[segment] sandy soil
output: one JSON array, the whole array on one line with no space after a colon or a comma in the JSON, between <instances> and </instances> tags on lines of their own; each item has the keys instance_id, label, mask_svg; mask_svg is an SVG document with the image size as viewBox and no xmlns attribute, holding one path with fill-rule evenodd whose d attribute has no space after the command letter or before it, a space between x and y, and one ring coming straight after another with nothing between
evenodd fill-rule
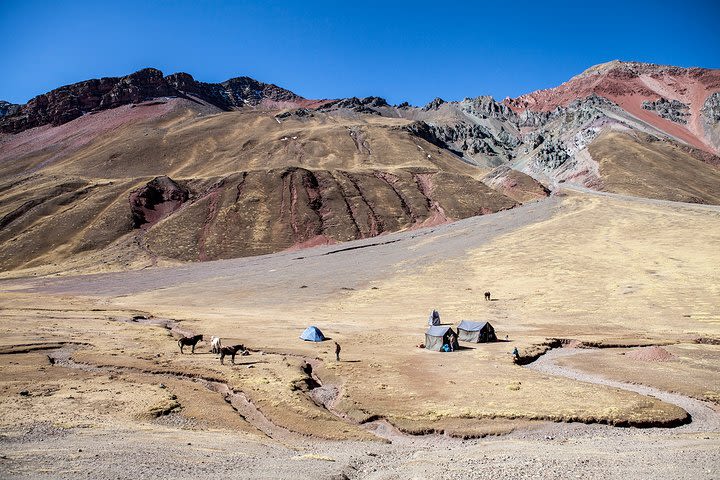
<instances>
[{"instance_id":1,"label":"sandy soil","mask_svg":"<svg viewBox=\"0 0 720 480\"><path fill-rule=\"evenodd\" d=\"M530 351L551 337L605 345L661 344L671 352L696 338L720 338L718 255L720 213L717 208L627 199L616 196L572 194L489 216L369 240L260 257L92 276L5 279L0 282L0 373L0 465L8 478L145 477L194 477L220 474L235 478L493 478L509 476L524 478L624 478L651 475L656 478L713 478L719 469L720 435L716 424L699 420L678 428L619 428L596 423L651 425L687 422L688 401L647 390L634 391L595 378L639 382L591 371L583 378L515 366L509 350ZM427 312L438 308L444 322L455 324L462 319L490 320L503 342L471 346L449 355L415 348L422 341ZM181 331L221 336L226 344L244 343L252 354L236 358L238 364L221 366L204 342L194 355L180 355L174 339ZM677 376L652 387L683 393L675 384L692 372L702 370L702 381L719 383L716 370L676 354ZM335 362L331 341L313 345L296 338L307 324L314 324L343 346L341 362ZM662 362L634 363L648 378ZM129 320L135 314L155 315L149 322ZM490 289L496 301L484 302L482 292ZM488 436L464 440L452 436Z\"/></svg>"}]
</instances>

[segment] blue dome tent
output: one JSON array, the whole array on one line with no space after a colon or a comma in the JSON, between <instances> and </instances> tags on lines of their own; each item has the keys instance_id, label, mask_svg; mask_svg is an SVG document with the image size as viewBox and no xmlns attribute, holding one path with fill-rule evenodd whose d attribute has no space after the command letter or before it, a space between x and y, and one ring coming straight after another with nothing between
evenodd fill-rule
<instances>
[{"instance_id":1,"label":"blue dome tent","mask_svg":"<svg viewBox=\"0 0 720 480\"><path fill-rule=\"evenodd\" d=\"M306 328L300 336L300 338L306 341L320 342L325 340L325 336L323 334L320 329L314 326L309 326L311 327Z\"/></svg>"}]
</instances>

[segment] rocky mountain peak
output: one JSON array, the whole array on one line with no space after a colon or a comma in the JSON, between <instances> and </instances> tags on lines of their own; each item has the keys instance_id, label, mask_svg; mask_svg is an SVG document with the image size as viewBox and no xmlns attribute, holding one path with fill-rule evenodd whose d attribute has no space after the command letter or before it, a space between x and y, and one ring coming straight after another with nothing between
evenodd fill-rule
<instances>
[{"instance_id":1,"label":"rocky mountain peak","mask_svg":"<svg viewBox=\"0 0 720 480\"><path fill-rule=\"evenodd\" d=\"M274 85L261 82L248 77L237 77L218 84L198 82L188 73L176 73L166 76L160 70L153 68L146 68L123 77L109 77L89 80L61 87L31 99L27 104L14 107L0 105L0 112L6 112L0 116L0 132L15 133L31 128L49 124L55 126L66 123L87 113L110 109L125 105L133 104L161 97L193 97L208 103L222 110L230 110L248 105L255 106L266 100L277 102L298 102L304 99L290 91Z\"/></svg>"},{"instance_id":2,"label":"rocky mountain peak","mask_svg":"<svg viewBox=\"0 0 720 480\"><path fill-rule=\"evenodd\" d=\"M423 107L423 110L426 111L432 110L436 110L443 104L447 102L441 98L437 97Z\"/></svg>"},{"instance_id":3,"label":"rocky mountain peak","mask_svg":"<svg viewBox=\"0 0 720 480\"><path fill-rule=\"evenodd\" d=\"M611 61L592 66L570 80L570 81L593 76L603 75L620 78L632 78L643 75L679 74L690 69L674 66L640 62L631 62L616 60Z\"/></svg>"}]
</instances>

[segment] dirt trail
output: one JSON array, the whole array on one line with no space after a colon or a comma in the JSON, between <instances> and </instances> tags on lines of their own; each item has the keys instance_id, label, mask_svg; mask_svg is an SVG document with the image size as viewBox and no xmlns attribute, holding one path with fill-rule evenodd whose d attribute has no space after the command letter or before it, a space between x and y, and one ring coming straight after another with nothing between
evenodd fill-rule
<instances>
[{"instance_id":1,"label":"dirt trail","mask_svg":"<svg viewBox=\"0 0 720 480\"><path fill-rule=\"evenodd\" d=\"M138 368L96 365L74 361L71 356L73 351L78 348L74 347L61 347L48 355L55 366L99 373L117 373L127 372L143 374L161 381L165 378L172 378L177 380L199 384L211 391L220 394L229 405L245 420L257 429L258 433L281 443L291 440L300 440L302 436L276 424L266 417L254 403L242 392L236 390L226 383L215 379L170 372L154 372Z\"/></svg>"},{"instance_id":2,"label":"dirt trail","mask_svg":"<svg viewBox=\"0 0 720 480\"><path fill-rule=\"evenodd\" d=\"M701 432L720 432L720 414L708 403L682 395L668 392L646 386L614 381L601 376L582 372L558 365L555 360L562 358L590 353L593 349L559 348L549 351L525 367L540 372L569 378L580 381L626 390L653 397L665 402L676 405L688 412L691 417L691 422L668 430L676 432L696 433Z\"/></svg>"}]
</instances>

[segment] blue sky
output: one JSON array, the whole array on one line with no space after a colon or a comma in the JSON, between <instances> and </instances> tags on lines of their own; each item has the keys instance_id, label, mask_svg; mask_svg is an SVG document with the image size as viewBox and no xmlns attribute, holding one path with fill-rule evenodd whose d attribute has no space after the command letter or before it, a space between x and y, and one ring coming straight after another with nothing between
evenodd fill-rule
<instances>
[{"instance_id":1,"label":"blue sky","mask_svg":"<svg viewBox=\"0 0 720 480\"><path fill-rule=\"evenodd\" d=\"M436 96L449 100L488 94L499 99L557 85L592 65L616 59L720 69L720 4L719 0L566 2L506 1L502 2L416 1L294 1L290 2L234 1L22 1L0 0L0 66L0 99L20 103L59 86L95 77L124 75L144 67L155 66L167 74L183 70L201 81L218 82L242 74L284 87L308 98L331 98L378 95L393 103L425 104Z\"/></svg>"}]
</instances>

